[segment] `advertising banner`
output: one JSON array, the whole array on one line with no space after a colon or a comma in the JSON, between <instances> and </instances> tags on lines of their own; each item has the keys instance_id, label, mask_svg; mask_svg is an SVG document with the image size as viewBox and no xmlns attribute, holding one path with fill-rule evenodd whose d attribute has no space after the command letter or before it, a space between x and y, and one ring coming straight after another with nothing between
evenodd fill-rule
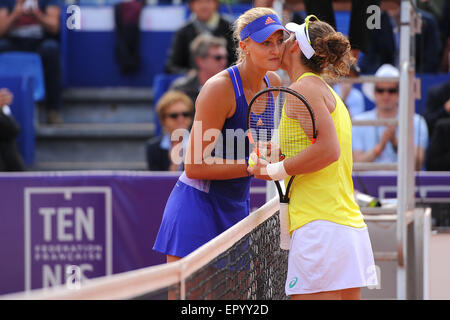
<instances>
[{"instance_id":1,"label":"advertising banner","mask_svg":"<svg viewBox=\"0 0 450 320\"><path fill-rule=\"evenodd\" d=\"M179 174L123 171L80 172L14 173L0 173L0 294L17 292L60 285L75 286L86 279L124 272L159 264L165 263L166 257L152 249L160 225L166 202ZM416 176L416 197L450 203L450 173L421 173ZM382 199L396 197L396 175L392 173L359 173L354 179L355 189ZM266 181L252 179L250 206L252 211L266 203Z\"/></svg>"},{"instance_id":2,"label":"advertising banner","mask_svg":"<svg viewBox=\"0 0 450 320\"><path fill-rule=\"evenodd\" d=\"M24 189L25 195L24 201L25 217L25 290L50 287L68 282L67 278L74 272L80 272L81 278L90 278L112 274L112 196L110 187L33 187Z\"/></svg>"},{"instance_id":3,"label":"advertising banner","mask_svg":"<svg viewBox=\"0 0 450 320\"><path fill-rule=\"evenodd\" d=\"M165 263L166 257L152 249L161 221L166 201L180 174L140 172L87 172L47 173L0 173L0 294L64 285L76 285L78 281ZM266 202L265 182L254 179L251 190L251 208L258 208Z\"/></svg>"}]
</instances>

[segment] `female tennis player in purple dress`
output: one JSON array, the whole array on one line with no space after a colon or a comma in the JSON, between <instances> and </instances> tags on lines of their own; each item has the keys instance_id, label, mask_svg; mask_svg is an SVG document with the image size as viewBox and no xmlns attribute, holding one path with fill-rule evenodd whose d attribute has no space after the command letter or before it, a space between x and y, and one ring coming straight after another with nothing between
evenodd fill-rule
<instances>
[{"instance_id":1,"label":"female tennis player in purple dress","mask_svg":"<svg viewBox=\"0 0 450 320\"><path fill-rule=\"evenodd\" d=\"M280 86L282 81L274 71L279 69L284 48L284 28L275 12L271 8L251 8L235 21L235 36L239 41L239 58L237 64L215 75L205 83L196 101L196 112L185 158L185 169L176 184L167 202L162 221L153 249L167 255L167 262L175 261L187 255L249 215L249 198L250 180L245 159L248 155L248 143L245 132L247 127L246 122L249 101L260 90L271 85Z\"/></svg>"}]
</instances>

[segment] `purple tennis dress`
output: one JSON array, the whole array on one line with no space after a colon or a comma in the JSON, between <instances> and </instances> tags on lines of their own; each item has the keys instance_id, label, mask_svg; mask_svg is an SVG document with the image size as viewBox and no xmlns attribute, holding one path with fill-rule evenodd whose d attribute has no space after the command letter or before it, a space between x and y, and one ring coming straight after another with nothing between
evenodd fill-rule
<instances>
[{"instance_id":1,"label":"purple tennis dress","mask_svg":"<svg viewBox=\"0 0 450 320\"><path fill-rule=\"evenodd\" d=\"M203 180L191 179L183 172L173 189L166 204L161 225L153 249L164 254L173 256L184 257L226 230L244 218L248 216L250 203L249 196L251 177L246 177L224 180ZM238 160L248 156L248 140L245 134L245 154L238 156L237 143L238 135L227 138L226 129L246 131L247 127L246 123L248 106L243 90L240 75L237 67L233 66L227 69L233 83L236 101L236 110L233 116L225 121L222 131L223 151L216 147L214 153L216 157ZM266 85L270 85L267 77L265 77Z\"/></svg>"}]
</instances>

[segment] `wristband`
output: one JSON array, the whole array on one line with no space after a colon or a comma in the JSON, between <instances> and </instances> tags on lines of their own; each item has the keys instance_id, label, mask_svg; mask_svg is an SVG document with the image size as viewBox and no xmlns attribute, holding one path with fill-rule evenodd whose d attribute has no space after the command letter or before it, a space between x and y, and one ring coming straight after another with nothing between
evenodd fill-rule
<instances>
[{"instance_id":1,"label":"wristband","mask_svg":"<svg viewBox=\"0 0 450 320\"><path fill-rule=\"evenodd\" d=\"M284 159L283 161L267 165L266 167L267 173L273 180L282 180L289 176L286 171L284 165Z\"/></svg>"}]
</instances>

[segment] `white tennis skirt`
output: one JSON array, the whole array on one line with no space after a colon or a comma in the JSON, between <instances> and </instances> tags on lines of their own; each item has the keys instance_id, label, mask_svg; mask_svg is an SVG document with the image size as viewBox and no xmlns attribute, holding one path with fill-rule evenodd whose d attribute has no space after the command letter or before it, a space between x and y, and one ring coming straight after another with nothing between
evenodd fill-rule
<instances>
[{"instance_id":1,"label":"white tennis skirt","mask_svg":"<svg viewBox=\"0 0 450 320\"><path fill-rule=\"evenodd\" d=\"M286 295L305 294L359 287L374 286L378 283L372 248L367 228L356 228L322 220L315 220L295 230L292 235L288 263L288 270L285 288Z\"/></svg>"}]
</instances>

